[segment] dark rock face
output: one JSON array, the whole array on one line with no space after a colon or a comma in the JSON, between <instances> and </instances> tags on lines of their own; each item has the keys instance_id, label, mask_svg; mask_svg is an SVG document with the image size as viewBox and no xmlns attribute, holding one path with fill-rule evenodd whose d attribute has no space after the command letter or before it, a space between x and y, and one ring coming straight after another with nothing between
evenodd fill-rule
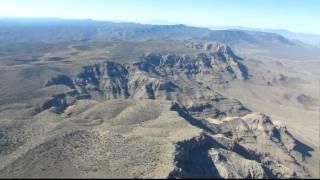
<instances>
[{"instance_id":1,"label":"dark rock face","mask_svg":"<svg viewBox=\"0 0 320 180\"><path fill-rule=\"evenodd\" d=\"M60 75L56 77L51 79L46 82L45 86L60 85L64 85L69 87L73 89L74 87L75 89L73 81L67 76L65 75Z\"/></svg>"},{"instance_id":2,"label":"dark rock face","mask_svg":"<svg viewBox=\"0 0 320 180\"><path fill-rule=\"evenodd\" d=\"M318 105L317 100L311 97L304 94L301 94L296 97L297 102L304 106L307 109L311 109L317 106Z\"/></svg>"},{"instance_id":3,"label":"dark rock face","mask_svg":"<svg viewBox=\"0 0 320 180\"><path fill-rule=\"evenodd\" d=\"M222 178L209 155L209 150L212 146L212 139L208 136L202 135L187 141L179 142L177 146L177 152L175 161L177 162L177 166L178 168L173 171L169 174L168 178Z\"/></svg>"},{"instance_id":4,"label":"dark rock face","mask_svg":"<svg viewBox=\"0 0 320 180\"><path fill-rule=\"evenodd\" d=\"M78 100L82 98L81 97L76 91L71 91L73 92L67 92L69 93L55 95L53 98L46 101L44 103L40 109L40 111L49 109L54 112L57 113L61 113L70 105L75 103L77 99Z\"/></svg>"},{"instance_id":5,"label":"dark rock face","mask_svg":"<svg viewBox=\"0 0 320 180\"><path fill-rule=\"evenodd\" d=\"M80 92L80 93L91 94L88 92L94 91L99 92L97 93L108 95L108 99L118 98L122 97L126 98L129 97L128 86L127 88L128 78L128 73L126 69L122 65L115 63L110 62L106 62L102 65L97 65L84 67L83 72L78 75L75 81L75 85Z\"/></svg>"}]
</instances>

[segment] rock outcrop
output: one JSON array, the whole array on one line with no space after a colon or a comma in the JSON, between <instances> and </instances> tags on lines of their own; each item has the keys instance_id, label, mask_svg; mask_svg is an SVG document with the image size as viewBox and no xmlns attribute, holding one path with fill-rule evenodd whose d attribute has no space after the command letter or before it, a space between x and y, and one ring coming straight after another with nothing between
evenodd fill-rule
<instances>
[{"instance_id":1,"label":"rock outcrop","mask_svg":"<svg viewBox=\"0 0 320 180\"><path fill-rule=\"evenodd\" d=\"M149 54L142 58L141 62L130 64L121 64L108 61L102 64L98 64L84 67L82 72L78 74L76 78L72 80L64 76L60 76L48 81L47 85L55 85L62 84L66 85L74 90L77 96L61 95L56 98L48 104L53 106L61 104L63 108L58 108L60 112L67 106L66 96L73 104L74 99L83 99L83 97L89 97L95 99L103 99L107 100L116 99L126 99L130 98L137 99L156 99L169 100L180 104L185 107L197 117L216 117L230 115L243 115L249 111L236 100L227 98L214 91L215 86L227 86L229 81L249 79L247 70L243 68L240 58L234 55L232 51L228 46L221 44L207 46L208 52L198 54L194 56L189 56L173 54Z\"/></svg>"},{"instance_id":2,"label":"rock outcrop","mask_svg":"<svg viewBox=\"0 0 320 180\"><path fill-rule=\"evenodd\" d=\"M307 152L302 151L299 147L304 145L297 140L287 131L285 127L281 127L274 125L268 117L262 114L252 113L240 118L236 117L219 120L217 124L212 122L207 125L214 125L217 131L214 133L207 131L203 134L186 141L179 142L177 145L177 151L176 158L177 164L175 170L170 173L169 177L174 178L186 178L190 177L213 178L286 178L309 177L308 173L301 164L301 157L310 156Z\"/></svg>"}]
</instances>

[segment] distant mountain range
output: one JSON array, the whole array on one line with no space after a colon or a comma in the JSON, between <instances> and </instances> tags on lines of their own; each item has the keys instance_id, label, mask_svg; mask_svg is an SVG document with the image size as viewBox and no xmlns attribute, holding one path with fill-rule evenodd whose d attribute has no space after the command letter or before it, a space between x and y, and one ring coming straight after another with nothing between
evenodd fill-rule
<instances>
[{"instance_id":1,"label":"distant mountain range","mask_svg":"<svg viewBox=\"0 0 320 180\"><path fill-rule=\"evenodd\" d=\"M285 29L268 29L258 28L254 28L239 26L213 26L208 28L215 30L240 30L249 31L264 32L275 33L285 37L297 43L303 43L307 45L311 45L313 46L320 47L320 35L316 34L302 33L293 32Z\"/></svg>"},{"instance_id":2,"label":"distant mountain range","mask_svg":"<svg viewBox=\"0 0 320 180\"><path fill-rule=\"evenodd\" d=\"M302 44L306 45L320 47L320 34L307 33L303 33L290 31L286 29L277 29L259 28L255 28L243 26L205 26L208 28L212 30L238 30L247 31L264 32L275 33L285 37L293 41L298 44L304 43ZM162 20L150 20L142 22L146 24L161 25L169 25L180 24L177 22Z\"/></svg>"},{"instance_id":3,"label":"distant mountain range","mask_svg":"<svg viewBox=\"0 0 320 180\"><path fill-rule=\"evenodd\" d=\"M274 45L295 46L295 42L275 33L238 30L211 30L207 28L201 28L188 26L180 24L174 25L153 25L122 22L115 22L88 20L70 20L50 18L2 18L0 21L0 42L3 43L28 42L57 42L76 41L85 42L100 41L133 40L171 39L175 40L188 39L193 39L201 41L218 41L230 45L246 45L265 46Z\"/></svg>"}]
</instances>

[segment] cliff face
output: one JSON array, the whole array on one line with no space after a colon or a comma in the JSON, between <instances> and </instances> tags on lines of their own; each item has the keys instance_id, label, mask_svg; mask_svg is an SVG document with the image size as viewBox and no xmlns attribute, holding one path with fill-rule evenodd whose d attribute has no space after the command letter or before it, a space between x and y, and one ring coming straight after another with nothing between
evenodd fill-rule
<instances>
[{"instance_id":1,"label":"cliff face","mask_svg":"<svg viewBox=\"0 0 320 180\"><path fill-rule=\"evenodd\" d=\"M193 57L189 56L172 54L149 54L143 57L141 62L133 64L121 64L113 62L108 62L84 67L82 72L77 75L75 79L64 76L57 77L48 81L47 86L63 84L74 90L73 94L60 95L62 99L49 102L45 107L49 108L51 104L53 107L61 105L60 110L67 106L67 98L72 103L77 99L88 98L109 100L116 99L157 99L168 100L176 102L185 107L197 117L216 117L230 115L243 115L249 111L236 100L226 98L213 90L217 86L227 86L229 81L238 79L244 80L249 78L247 70L239 67L244 67L239 57L235 56L230 48L224 45L218 45L207 47L208 52L198 54Z\"/></svg>"}]
</instances>

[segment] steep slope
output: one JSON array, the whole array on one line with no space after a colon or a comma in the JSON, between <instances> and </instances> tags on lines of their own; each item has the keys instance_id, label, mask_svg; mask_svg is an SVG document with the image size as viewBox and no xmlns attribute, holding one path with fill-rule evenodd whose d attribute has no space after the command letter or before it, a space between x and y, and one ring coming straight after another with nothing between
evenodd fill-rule
<instances>
[{"instance_id":1,"label":"steep slope","mask_svg":"<svg viewBox=\"0 0 320 180\"><path fill-rule=\"evenodd\" d=\"M219 178L292 178L302 176L308 176L308 174L299 162L301 157L310 156L310 154L301 152L300 146L304 146L300 142L293 138L286 128L274 125L269 118L264 115L252 113L240 118L228 118L216 121L211 121L220 132L215 134L204 134L188 141L178 142L178 154L176 155L177 165L175 171L171 172L170 177L178 178L197 177L208 178L212 177Z\"/></svg>"}]
</instances>

